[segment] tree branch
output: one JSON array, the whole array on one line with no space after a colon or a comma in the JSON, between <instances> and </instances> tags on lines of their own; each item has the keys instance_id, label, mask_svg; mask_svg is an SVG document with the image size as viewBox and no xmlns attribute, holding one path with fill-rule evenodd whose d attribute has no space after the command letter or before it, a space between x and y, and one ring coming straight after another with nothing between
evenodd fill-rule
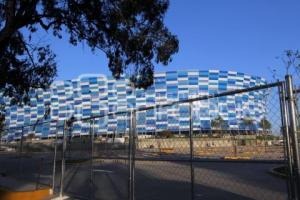
<instances>
[{"instance_id":1,"label":"tree branch","mask_svg":"<svg viewBox=\"0 0 300 200\"><path fill-rule=\"evenodd\" d=\"M39 22L40 26L47 31L48 31L51 26L56 23L56 20L53 21L48 23L49 24L45 24L41 18L40 17Z\"/></svg>"},{"instance_id":2,"label":"tree branch","mask_svg":"<svg viewBox=\"0 0 300 200\"><path fill-rule=\"evenodd\" d=\"M22 41L22 43L27 54L33 66L36 68L36 66L33 58L28 48L27 47L27 43L21 38L20 37L20 41Z\"/></svg>"},{"instance_id":3,"label":"tree branch","mask_svg":"<svg viewBox=\"0 0 300 200\"><path fill-rule=\"evenodd\" d=\"M5 24L3 28L0 32L0 50L2 49L4 45L7 41L7 40L14 31L14 25L15 11L16 1L14 0L8 0L6 6L6 19Z\"/></svg>"}]
</instances>

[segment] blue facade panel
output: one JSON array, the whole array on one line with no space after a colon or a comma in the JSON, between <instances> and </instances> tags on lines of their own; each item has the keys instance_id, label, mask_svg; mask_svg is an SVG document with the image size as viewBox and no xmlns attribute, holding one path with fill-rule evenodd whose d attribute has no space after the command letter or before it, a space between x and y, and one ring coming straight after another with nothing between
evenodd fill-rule
<instances>
[{"instance_id":1,"label":"blue facade panel","mask_svg":"<svg viewBox=\"0 0 300 200\"><path fill-rule=\"evenodd\" d=\"M39 90L32 94L29 106L20 107L14 106L8 107L6 114L6 123L11 128L34 123L41 119L46 111L46 104L49 104L51 111L48 120L57 120L61 122L72 116L76 118L83 118L95 115L102 115L118 111L124 111L130 108L141 107L186 99L203 95L213 94L230 90L245 88L265 84L265 80L259 77L250 76L240 73L228 71L210 70L202 70L200 71L177 71L158 73L154 74L154 84L145 91L138 89L135 92L130 86L129 80L124 77L118 80L103 75L86 77L75 79L71 81L62 81L54 82L49 90L45 91ZM256 91L248 93L239 94L232 96L222 97L193 103L193 115L195 121L194 130L205 129L211 129L211 120L220 115L228 124L228 128L235 129L240 129L245 128L241 123L242 118L249 117L255 121L254 125L255 127L264 115L265 109L263 91ZM188 120L189 114L188 105L183 104L175 107L154 110L150 110L143 113L139 113L137 117L137 129L141 132L148 132L168 130L177 131L183 131L188 130L189 126ZM129 122L126 116L110 116L96 120L96 132L99 133L125 132L129 130ZM36 131L42 136L52 135L57 132L61 133L61 128L57 128L57 124L48 125L37 127ZM77 134L88 134L88 127L86 124L76 123L73 130Z\"/></svg>"}]
</instances>

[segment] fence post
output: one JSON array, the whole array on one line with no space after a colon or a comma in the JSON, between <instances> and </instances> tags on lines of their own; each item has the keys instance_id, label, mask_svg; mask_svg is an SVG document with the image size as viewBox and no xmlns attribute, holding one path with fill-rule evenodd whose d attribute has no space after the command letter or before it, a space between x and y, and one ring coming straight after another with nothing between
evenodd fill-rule
<instances>
[{"instance_id":1,"label":"fence post","mask_svg":"<svg viewBox=\"0 0 300 200\"><path fill-rule=\"evenodd\" d=\"M295 174L295 180L294 178L295 184L295 199L299 200L300 196L300 167L299 148L297 132L296 117L295 103L295 99L294 95L292 78L289 74L284 78L286 79L287 95L287 99L289 111L289 112L290 132L292 140L293 148L294 170Z\"/></svg>"},{"instance_id":2,"label":"fence post","mask_svg":"<svg viewBox=\"0 0 300 200\"><path fill-rule=\"evenodd\" d=\"M129 200L134 200L135 198L135 187L134 189L135 183L135 150L136 150L135 146L136 128L136 111L134 110L133 109L130 113L131 121L130 119L131 124L130 122L129 142Z\"/></svg>"},{"instance_id":3,"label":"fence post","mask_svg":"<svg viewBox=\"0 0 300 200\"><path fill-rule=\"evenodd\" d=\"M190 164L191 180L191 200L194 200L194 170L193 161L194 157L193 140L193 126L192 109L192 102L189 102L189 134L190 150Z\"/></svg>"},{"instance_id":4,"label":"fence post","mask_svg":"<svg viewBox=\"0 0 300 200\"><path fill-rule=\"evenodd\" d=\"M54 195L55 187L55 183L56 167L57 151L57 130L55 134L54 147L54 152L53 163L53 167L52 182L52 192Z\"/></svg>"},{"instance_id":5,"label":"fence post","mask_svg":"<svg viewBox=\"0 0 300 200\"><path fill-rule=\"evenodd\" d=\"M20 144L19 149L19 175L22 176L23 172L23 157L22 159L23 155L22 156L23 152L23 138L24 128L22 125L21 132Z\"/></svg>"},{"instance_id":6,"label":"fence post","mask_svg":"<svg viewBox=\"0 0 300 200\"><path fill-rule=\"evenodd\" d=\"M61 174L60 189L60 197L64 196L63 195L64 178L65 166L65 159L66 143L66 133L65 135L66 127L66 121L64 121L63 132L63 136L62 140L63 138L62 145L62 154L61 169Z\"/></svg>"},{"instance_id":7,"label":"fence post","mask_svg":"<svg viewBox=\"0 0 300 200\"><path fill-rule=\"evenodd\" d=\"M93 164L93 160L94 144L94 127L95 119L92 119L90 123L91 145L91 155L90 172L90 186L91 188L90 199L94 199L94 196L93 191L94 193L93 186L93 181L94 173Z\"/></svg>"},{"instance_id":8,"label":"fence post","mask_svg":"<svg viewBox=\"0 0 300 200\"><path fill-rule=\"evenodd\" d=\"M22 155L23 151L23 144L24 132L24 128L22 125L21 132L20 145L20 152Z\"/></svg>"},{"instance_id":9,"label":"fence post","mask_svg":"<svg viewBox=\"0 0 300 200\"><path fill-rule=\"evenodd\" d=\"M285 84L283 83L281 83L278 88L279 94L281 116L282 130L283 136L285 141L284 146L285 154L287 159L288 169L288 179L287 183L288 189L288 199L294 199L294 194L293 173L293 161L292 156L291 143L288 125L287 107L286 98L285 100L286 95L285 88Z\"/></svg>"}]
</instances>

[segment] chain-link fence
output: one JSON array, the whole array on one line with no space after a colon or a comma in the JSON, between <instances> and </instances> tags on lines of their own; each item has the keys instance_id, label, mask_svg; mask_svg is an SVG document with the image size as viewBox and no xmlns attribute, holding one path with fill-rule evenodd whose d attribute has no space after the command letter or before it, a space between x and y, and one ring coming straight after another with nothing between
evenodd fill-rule
<instances>
[{"instance_id":1,"label":"chain-link fence","mask_svg":"<svg viewBox=\"0 0 300 200\"><path fill-rule=\"evenodd\" d=\"M288 91L282 81L277 83L220 93L199 94L195 97L191 96L178 102L165 102L161 104L150 104L136 109L122 110L100 116L94 116L84 119L70 119L66 121L54 121L16 128L6 129L7 133L1 147L7 149L0 155L1 163L0 170L2 177L8 177L15 180L22 187L30 187L34 189L46 187L51 187L56 195L66 195L76 199L263 199L297 199L297 162L293 140L292 129L288 128L291 121ZM116 119L114 124L107 124L108 119ZM51 133L43 136L44 132Z\"/></svg>"},{"instance_id":2,"label":"chain-link fence","mask_svg":"<svg viewBox=\"0 0 300 200\"><path fill-rule=\"evenodd\" d=\"M116 127L111 127L112 132L104 132L102 126L106 126L108 116L82 121L77 121L68 126L67 126L65 138L65 160L66 166L63 183L63 189L59 189L69 195L82 199L128 199L129 170L128 158L129 154L129 125L117 130ZM113 118L123 119L124 124L127 123L127 113L112 115Z\"/></svg>"},{"instance_id":3,"label":"chain-link fence","mask_svg":"<svg viewBox=\"0 0 300 200\"><path fill-rule=\"evenodd\" d=\"M239 92L218 97L208 96L197 101L175 104L156 109L155 112L167 114L171 112L180 114L186 115L186 121L177 122L178 118L168 118L168 125L181 124L180 132L173 131L171 126L154 134L138 134L136 156L136 199L186 199L190 198L195 199L287 199L286 180L272 176L269 172L285 167L284 139L281 128L280 105L278 87L272 87L248 92ZM137 120L144 113L152 110L137 112ZM255 96L261 96L258 100L254 102ZM221 110L227 110L224 114L220 116ZM207 108L215 112L206 112ZM179 109L187 111L179 113ZM211 119L206 122L202 119ZM234 111L235 115L231 115Z\"/></svg>"},{"instance_id":4,"label":"chain-link fence","mask_svg":"<svg viewBox=\"0 0 300 200\"><path fill-rule=\"evenodd\" d=\"M35 126L27 126L23 127L6 129L3 135L10 136L3 139L2 137L1 145L0 160L1 163L0 168L2 187L12 188L19 191L23 191L41 189L51 187L52 183L53 158L54 148L52 140L40 140L37 136L39 134ZM47 124L43 124L38 126L41 128L48 126Z\"/></svg>"},{"instance_id":5,"label":"chain-link fence","mask_svg":"<svg viewBox=\"0 0 300 200\"><path fill-rule=\"evenodd\" d=\"M296 116L298 124L297 127L298 125L298 138L300 138L300 84L297 85L296 83L295 88L295 94L296 110Z\"/></svg>"}]
</instances>

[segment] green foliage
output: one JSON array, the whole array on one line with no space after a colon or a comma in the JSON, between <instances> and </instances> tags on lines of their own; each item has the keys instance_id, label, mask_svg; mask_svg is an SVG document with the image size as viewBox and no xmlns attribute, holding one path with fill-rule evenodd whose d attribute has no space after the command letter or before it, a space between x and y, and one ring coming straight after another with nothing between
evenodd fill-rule
<instances>
[{"instance_id":1,"label":"green foliage","mask_svg":"<svg viewBox=\"0 0 300 200\"><path fill-rule=\"evenodd\" d=\"M71 117L66 121L66 125L68 129L71 129L75 120L75 117L73 116Z\"/></svg>"},{"instance_id":2,"label":"green foliage","mask_svg":"<svg viewBox=\"0 0 300 200\"><path fill-rule=\"evenodd\" d=\"M11 98L11 103L13 104L27 102L29 101L29 93L31 89L41 88L44 89L48 87L51 83L53 79L56 74L56 64L54 60L55 56L50 50L49 46L41 47L28 46L30 45L25 43L23 35L19 32L14 33L9 39L9 42L4 44L5 46L1 42L1 31L0 34L0 92L3 96L7 96Z\"/></svg>"},{"instance_id":3,"label":"green foliage","mask_svg":"<svg viewBox=\"0 0 300 200\"><path fill-rule=\"evenodd\" d=\"M263 140L277 140L281 138L279 136L271 135L260 135L256 137L258 138L256 139Z\"/></svg>"},{"instance_id":4,"label":"green foliage","mask_svg":"<svg viewBox=\"0 0 300 200\"><path fill-rule=\"evenodd\" d=\"M173 133L170 131L166 131L168 130L160 132L159 131L159 136L163 138L170 138L174 137Z\"/></svg>"},{"instance_id":5,"label":"green foliage","mask_svg":"<svg viewBox=\"0 0 300 200\"><path fill-rule=\"evenodd\" d=\"M109 68L115 78L119 78L122 73L130 73L130 78L136 87L146 88L153 83L154 63L161 63L166 66L171 60L171 56L178 51L179 43L176 36L171 34L164 24L163 20L169 5L169 0L117 0L113 1L93 0L33 0L29 1L17 0L5 0L0 2L0 91L6 96L11 97L13 103L28 102L30 89L49 87L56 74L56 68L55 55L47 45L34 43L32 39L39 28L56 37L62 38L64 32L69 38L69 42L73 45L83 42L87 44L92 51L100 50L104 52L109 60ZM24 30L29 34L24 35Z\"/></svg>"},{"instance_id":6,"label":"green foliage","mask_svg":"<svg viewBox=\"0 0 300 200\"><path fill-rule=\"evenodd\" d=\"M220 129L218 130L222 129L227 128L227 124L226 123L222 117L223 116L218 115L216 118L211 121L211 127L214 129Z\"/></svg>"},{"instance_id":7,"label":"green foliage","mask_svg":"<svg viewBox=\"0 0 300 200\"><path fill-rule=\"evenodd\" d=\"M264 119L263 117L259 123L259 125L262 129L266 130L270 130L272 126L270 122L264 117Z\"/></svg>"},{"instance_id":8,"label":"green foliage","mask_svg":"<svg viewBox=\"0 0 300 200\"><path fill-rule=\"evenodd\" d=\"M252 130L255 128L255 124L253 119L251 117L247 116L241 119L241 125L243 129Z\"/></svg>"},{"instance_id":9,"label":"green foliage","mask_svg":"<svg viewBox=\"0 0 300 200\"><path fill-rule=\"evenodd\" d=\"M249 117L246 117L242 119L242 124L247 128L251 128L254 124L254 120Z\"/></svg>"}]
</instances>

